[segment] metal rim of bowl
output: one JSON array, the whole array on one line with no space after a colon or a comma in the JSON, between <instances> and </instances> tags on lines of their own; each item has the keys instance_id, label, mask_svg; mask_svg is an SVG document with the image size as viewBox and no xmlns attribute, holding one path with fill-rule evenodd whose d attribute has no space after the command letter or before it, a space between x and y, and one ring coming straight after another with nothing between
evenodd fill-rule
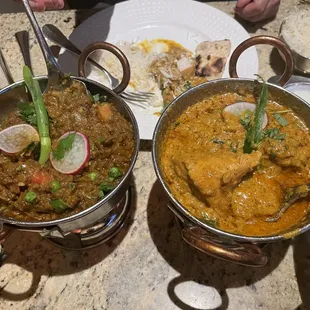
<instances>
[{"instance_id":1,"label":"metal rim of bowl","mask_svg":"<svg viewBox=\"0 0 310 310\"><path fill-rule=\"evenodd\" d=\"M103 85L95 81L85 78L72 76L73 79L80 80L84 82L91 83L102 89L108 93L113 97L116 97L122 104L125 108L130 118L131 123L133 127L135 143L135 147L132 156L130 165L126 173L123 177L119 184L103 199L99 201L95 204L78 213L63 218L59 218L55 220L47 221L35 221L31 222L23 221L18 221L13 219L5 218L0 218L0 222L6 224L15 225L21 227L30 226L36 228L51 226L71 222L84 216L90 213L99 208L103 205L111 198L116 195L119 189L126 181L130 176L133 170L136 161L138 156L140 142L138 125L133 113L125 101L116 94L110 89ZM0 90L0 95L5 92L11 89L24 85L24 81L22 80L9 85L4 88ZM47 79L47 76L41 76L43 75L34 77L38 80Z\"/></svg>"},{"instance_id":2,"label":"metal rim of bowl","mask_svg":"<svg viewBox=\"0 0 310 310\"><path fill-rule=\"evenodd\" d=\"M159 167L159 159L156 154L157 141L160 137L158 134L163 120L165 116L174 105L178 104L178 101L199 89L199 88L203 88L207 85L211 85L221 81L240 81L256 82L256 80L247 78L223 78L203 83L188 90L175 99L165 108L156 125L153 136L152 153L152 157L155 171L157 176L173 204L177 207L181 214L193 223L217 235L220 235L226 238L242 242L265 243L287 239L310 230L310 222L302 228L298 228L286 235L277 234L265 236L247 236L228 232L209 225L194 217L172 194ZM296 97L310 108L310 104L298 96L280 86L269 83L266 84L269 86L274 87L282 91L287 92L291 95Z\"/></svg>"}]
</instances>

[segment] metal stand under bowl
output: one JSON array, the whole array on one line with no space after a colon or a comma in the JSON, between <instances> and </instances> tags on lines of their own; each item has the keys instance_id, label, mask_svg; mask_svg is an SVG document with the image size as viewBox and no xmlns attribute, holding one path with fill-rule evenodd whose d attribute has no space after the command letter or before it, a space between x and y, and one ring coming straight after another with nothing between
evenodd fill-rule
<instances>
[{"instance_id":1,"label":"metal stand under bowl","mask_svg":"<svg viewBox=\"0 0 310 310\"><path fill-rule=\"evenodd\" d=\"M81 230L77 230L64 237L55 237L49 236L45 238L48 241L54 245L67 250L83 250L95 247L106 242L112 238L120 231L124 224L130 216L133 204L134 195L134 191L132 186L130 186L125 195L113 210L107 215L96 222L91 226L87 228Z\"/></svg>"}]
</instances>

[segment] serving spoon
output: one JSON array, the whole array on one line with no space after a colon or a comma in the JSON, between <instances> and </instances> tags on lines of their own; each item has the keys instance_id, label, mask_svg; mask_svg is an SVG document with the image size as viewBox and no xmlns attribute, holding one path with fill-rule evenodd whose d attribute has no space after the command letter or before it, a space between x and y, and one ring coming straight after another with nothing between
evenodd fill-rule
<instances>
[{"instance_id":1,"label":"serving spoon","mask_svg":"<svg viewBox=\"0 0 310 310\"><path fill-rule=\"evenodd\" d=\"M66 76L57 63L45 39L42 31L30 6L28 0L22 0L27 15L36 36L45 59L47 67L48 75L48 82L46 88L43 93L47 91L52 88L59 90L62 90L67 87L71 85L72 79ZM86 91L87 91L86 85L80 81L76 81L82 84Z\"/></svg>"},{"instance_id":2,"label":"serving spoon","mask_svg":"<svg viewBox=\"0 0 310 310\"><path fill-rule=\"evenodd\" d=\"M306 198L310 191L310 184L303 184L305 185L300 185L295 187L289 188L286 192L284 200L284 202L278 212L273 215L265 220L267 222L276 222L289 208L293 203L302 198Z\"/></svg>"}]
</instances>

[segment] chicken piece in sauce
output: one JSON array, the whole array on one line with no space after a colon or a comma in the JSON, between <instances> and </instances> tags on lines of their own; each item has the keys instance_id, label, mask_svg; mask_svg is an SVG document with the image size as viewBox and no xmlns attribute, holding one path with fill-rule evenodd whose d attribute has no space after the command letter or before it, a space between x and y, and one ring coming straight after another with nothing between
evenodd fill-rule
<instances>
[{"instance_id":1,"label":"chicken piece in sauce","mask_svg":"<svg viewBox=\"0 0 310 310\"><path fill-rule=\"evenodd\" d=\"M193 193L197 196L203 197L211 207L221 208L225 209L229 208L230 202L221 192L227 188L232 188L238 184L245 175L253 170L259 163L261 156L260 152L257 151L250 154L242 154L238 155L234 153L224 153L209 155L199 158L192 157L188 158L183 161L174 160L175 170L178 175L182 175L184 179L187 179L191 186Z\"/></svg>"}]
</instances>

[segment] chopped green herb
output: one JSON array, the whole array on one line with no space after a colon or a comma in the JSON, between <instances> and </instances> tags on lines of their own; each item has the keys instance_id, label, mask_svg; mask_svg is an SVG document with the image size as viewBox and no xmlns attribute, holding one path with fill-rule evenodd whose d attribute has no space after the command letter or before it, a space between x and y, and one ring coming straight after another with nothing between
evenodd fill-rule
<instances>
[{"instance_id":1,"label":"chopped green herb","mask_svg":"<svg viewBox=\"0 0 310 310\"><path fill-rule=\"evenodd\" d=\"M36 193L31 191L27 192L24 198L24 199L27 203L31 203L35 201L37 197Z\"/></svg>"},{"instance_id":2,"label":"chopped green herb","mask_svg":"<svg viewBox=\"0 0 310 310\"><path fill-rule=\"evenodd\" d=\"M96 94L92 96L92 101L95 103L99 103L97 102L104 103L107 101L108 97L104 95Z\"/></svg>"},{"instance_id":3,"label":"chopped green herb","mask_svg":"<svg viewBox=\"0 0 310 310\"><path fill-rule=\"evenodd\" d=\"M250 127L250 125L253 113L252 112L247 110L242 117L241 119L240 117L240 122L245 129L246 130L248 130Z\"/></svg>"},{"instance_id":4,"label":"chopped green herb","mask_svg":"<svg viewBox=\"0 0 310 310\"><path fill-rule=\"evenodd\" d=\"M100 99L100 95L98 94L96 94L92 96L93 103L94 101L95 103L99 101Z\"/></svg>"},{"instance_id":5,"label":"chopped green herb","mask_svg":"<svg viewBox=\"0 0 310 310\"><path fill-rule=\"evenodd\" d=\"M100 190L98 196L99 198L103 198L105 195L103 190Z\"/></svg>"},{"instance_id":6,"label":"chopped green herb","mask_svg":"<svg viewBox=\"0 0 310 310\"><path fill-rule=\"evenodd\" d=\"M52 207L56 212L61 213L65 211L68 207L64 201L60 199L54 199L56 200L51 200L50 202Z\"/></svg>"},{"instance_id":7,"label":"chopped green herb","mask_svg":"<svg viewBox=\"0 0 310 310\"><path fill-rule=\"evenodd\" d=\"M238 144L236 145L235 146L232 142L230 145L230 151L234 153L238 152L237 151Z\"/></svg>"},{"instance_id":8,"label":"chopped green herb","mask_svg":"<svg viewBox=\"0 0 310 310\"><path fill-rule=\"evenodd\" d=\"M19 116L25 121L29 124L32 125L36 126L37 124L37 120L35 108L33 103L20 103L16 106L18 106L19 112Z\"/></svg>"},{"instance_id":9,"label":"chopped green herb","mask_svg":"<svg viewBox=\"0 0 310 310\"><path fill-rule=\"evenodd\" d=\"M54 193L58 191L61 187L61 185L59 181L55 180L53 180L53 182L52 180L50 184L51 190L51 192Z\"/></svg>"},{"instance_id":10,"label":"chopped green herb","mask_svg":"<svg viewBox=\"0 0 310 310\"><path fill-rule=\"evenodd\" d=\"M271 160L275 160L277 156L276 153L272 152L270 154L270 158Z\"/></svg>"},{"instance_id":11,"label":"chopped green herb","mask_svg":"<svg viewBox=\"0 0 310 310\"><path fill-rule=\"evenodd\" d=\"M53 155L56 160L59 160L64 158L66 152L67 152L72 149L76 133L72 133L67 136L59 141L59 143L57 147L53 152Z\"/></svg>"},{"instance_id":12,"label":"chopped green herb","mask_svg":"<svg viewBox=\"0 0 310 310\"><path fill-rule=\"evenodd\" d=\"M91 181L95 181L98 177L98 174L95 172L90 172L88 175L88 176Z\"/></svg>"},{"instance_id":13,"label":"chopped green herb","mask_svg":"<svg viewBox=\"0 0 310 310\"><path fill-rule=\"evenodd\" d=\"M264 131L264 135L269 138L272 139L281 141L285 139L286 135L285 133L283 134L281 134L278 128L270 128L272 129L268 129Z\"/></svg>"},{"instance_id":14,"label":"chopped green herb","mask_svg":"<svg viewBox=\"0 0 310 310\"><path fill-rule=\"evenodd\" d=\"M187 80L184 85L185 89L187 90L191 88L192 86L190 82L190 81Z\"/></svg>"},{"instance_id":15,"label":"chopped green herb","mask_svg":"<svg viewBox=\"0 0 310 310\"><path fill-rule=\"evenodd\" d=\"M108 193L114 189L114 185L110 183L106 182L104 182L100 184L99 189L105 193L105 194Z\"/></svg>"},{"instance_id":16,"label":"chopped green herb","mask_svg":"<svg viewBox=\"0 0 310 310\"><path fill-rule=\"evenodd\" d=\"M279 124L284 127L288 125L288 121L278 113L276 113L278 112L274 113L274 117Z\"/></svg>"},{"instance_id":17,"label":"chopped green herb","mask_svg":"<svg viewBox=\"0 0 310 310\"><path fill-rule=\"evenodd\" d=\"M202 221L208 225L213 226L211 227L216 227L217 225L217 220L215 219L210 219L209 215L205 213L204 213L202 217Z\"/></svg>"},{"instance_id":18,"label":"chopped green herb","mask_svg":"<svg viewBox=\"0 0 310 310\"><path fill-rule=\"evenodd\" d=\"M20 165L22 166L18 166L16 169L16 171L20 172L24 170L25 170L25 165Z\"/></svg>"},{"instance_id":19,"label":"chopped green herb","mask_svg":"<svg viewBox=\"0 0 310 310\"><path fill-rule=\"evenodd\" d=\"M74 190L76 186L75 183L69 183L68 186L70 189Z\"/></svg>"},{"instance_id":20,"label":"chopped green herb","mask_svg":"<svg viewBox=\"0 0 310 310\"><path fill-rule=\"evenodd\" d=\"M264 167L260 162L257 166L257 170L260 171L261 171L265 168Z\"/></svg>"},{"instance_id":21,"label":"chopped green herb","mask_svg":"<svg viewBox=\"0 0 310 310\"><path fill-rule=\"evenodd\" d=\"M109 170L108 175L108 177L114 180L115 179L122 176L123 174L121 170L117 167L113 167Z\"/></svg>"},{"instance_id":22,"label":"chopped green herb","mask_svg":"<svg viewBox=\"0 0 310 310\"><path fill-rule=\"evenodd\" d=\"M212 139L212 142L218 144L219 145L223 145L224 143L224 141L219 140L215 138L216 139Z\"/></svg>"}]
</instances>

